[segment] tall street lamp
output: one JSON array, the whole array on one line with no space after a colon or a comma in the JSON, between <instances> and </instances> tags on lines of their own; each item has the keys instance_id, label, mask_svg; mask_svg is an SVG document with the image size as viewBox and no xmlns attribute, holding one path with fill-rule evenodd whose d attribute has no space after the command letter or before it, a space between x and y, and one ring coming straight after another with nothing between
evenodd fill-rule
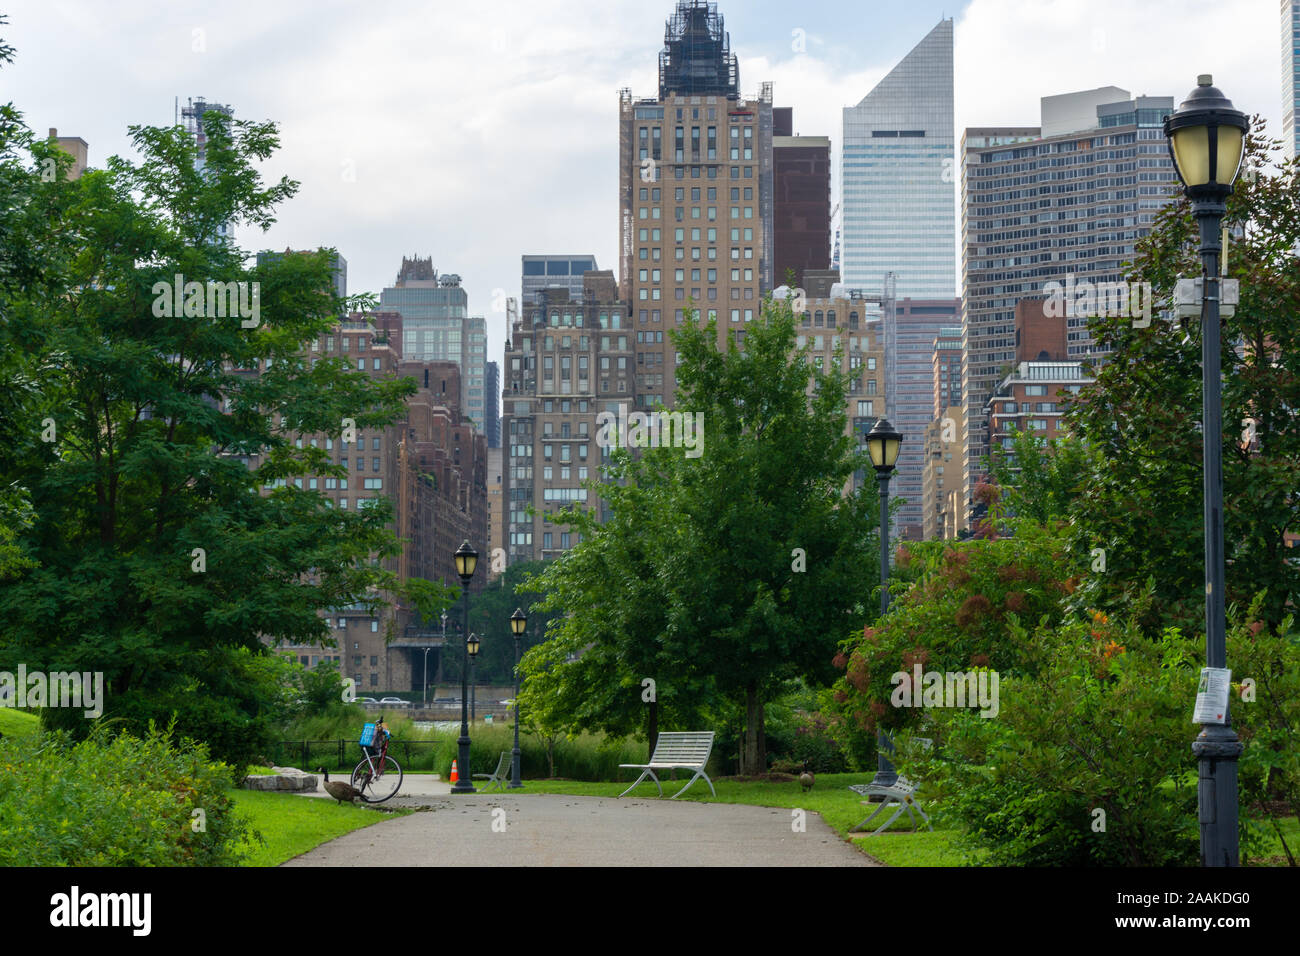
<instances>
[{"instance_id":1,"label":"tall street lamp","mask_svg":"<svg viewBox=\"0 0 1300 956\"><path fill-rule=\"evenodd\" d=\"M428 705L427 698L427 656L432 647L428 646L424 649L423 660L424 664L422 704L422 709L427 709Z\"/></svg>"},{"instance_id":2,"label":"tall street lamp","mask_svg":"<svg viewBox=\"0 0 1300 956\"><path fill-rule=\"evenodd\" d=\"M458 757L459 779L451 788L451 793L472 793L477 792L470 781L470 740L468 728L468 703L469 643L468 639L464 645L461 673L462 692L461 696L462 710L461 732L458 741ZM475 572L478 555L466 539L454 554L456 571L461 580L464 602L463 612L464 632L468 636L469 600L469 583Z\"/></svg>"},{"instance_id":3,"label":"tall street lamp","mask_svg":"<svg viewBox=\"0 0 1300 956\"><path fill-rule=\"evenodd\" d=\"M441 644L438 667L435 677L435 683L441 683L443 678L443 664L446 651L446 629L448 617L445 608L441 614Z\"/></svg>"},{"instance_id":4,"label":"tall street lamp","mask_svg":"<svg viewBox=\"0 0 1300 956\"><path fill-rule=\"evenodd\" d=\"M512 752L512 778L508 788L517 789L522 787L520 770L519 723L519 710L520 676L519 671L521 640L526 628L527 617L518 607L509 619L515 647L514 729L514 744Z\"/></svg>"},{"instance_id":5,"label":"tall street lamp","mask_svg":"<svg viewBox=\"0 0 1300 956\"><path fill-rule=\"evenodd\" d=\"M888 484L896 465L903 436L885 419L881 417L866 437L869 455L877 476L880 493L881 512L880 517L881 612L882 616L887 612L889 604L889 537ZM897 772L885 756L886 749L890 746L887 736L882 732L877 734L878 769L872 781L873 786L891 786L897 781Z\"/></svg>"},{"instance_id":6,"label":"tall street lamp","mask_svg":"<svg viewBox=\"0 0 1300 956\"><path fill-rule=\"evenodd\" d=\"M471 678L470 683L470 718L472 723L476 720L475 703L475 665L480 646L479 638L476 633L471 633L467 642L467 652L469 657Z\"/></svg>"},{"instance_id":7,"label":"tall street lamp","mask_svg":"<svg viewBox=\"0 0 1300 956\"><path fill-rule=\"evenodd\" d=\"M1225 567L1223 529L1220 285L1221 230L1227 202L1241 164L1248 121L1214 85L1210 75L1200 75L1197 87L1163 125L1172 159L1199 228L1202 288L1204 517L1206 594L1206 667L1226 669ZM1202 866L1237 866L1239 862L1237 789L1238 759L1243 747L1232 727L1226 704L1221 723L1204 723L1192 749L1199 762L1198 796Z\"/></svg>"}]
</instances>

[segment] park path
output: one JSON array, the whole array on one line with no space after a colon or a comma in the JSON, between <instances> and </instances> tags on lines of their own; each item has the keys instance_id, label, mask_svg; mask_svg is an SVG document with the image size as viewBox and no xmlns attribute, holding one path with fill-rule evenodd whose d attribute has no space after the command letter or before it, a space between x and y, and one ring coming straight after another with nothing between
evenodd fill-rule
<instances>
[{"instance_id":1,"label":"park path","mask_svg":"<svg viewBox=\"0 0 1300 956\"><path fill-rule=\"evenodd\" d=\"M693 803L543 794L523 796L479 794L412 800L422 811L386 821L341 836L284 864L288 866L659 866L869 866L873 861L845 843L816 813L806 815L806 832L793 832L791 810L742 805Z\"/></svg>"}]
</instances>

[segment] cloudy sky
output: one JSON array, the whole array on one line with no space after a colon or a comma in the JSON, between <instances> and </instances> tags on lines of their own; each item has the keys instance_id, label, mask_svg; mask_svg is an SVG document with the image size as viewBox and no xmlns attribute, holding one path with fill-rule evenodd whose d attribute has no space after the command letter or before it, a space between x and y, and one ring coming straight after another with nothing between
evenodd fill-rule
<instances>
[{"instance_id":1,"label":"cloudy sky","mask_svg":"<svg viewBox=\"0 0 1300 956\"><path fill-rule=\"evenodd\" d=\"M88 141L92 167L111 154L129 155L128 124L171 124L177 96L230 104L240 118L277 121L283 148L263 166L266 177L290 176L302 185L265 236L244 227L236 236L248 250L336 246L349 262L349 291L377 291L392 283L403 254L431 255L438 270L462 275L473 313L488 316L490 358L500 361L505 329L504 296L519 296L521 253L592 253L602 268L617 268L617 90L626 86L639 96L657 92L657 56L675 0L480 0L476 2L340 2L267 0L220 3L10 0L4 38L18 50L15 64L0 73L0 100L12 99L35 131L54 127ZM969 125L1038 125L1038 97L1114 84L1136 94L1185 96L1206 71L1241 110L1263 114L1275 136L1281 125L1279 0L732 0L719 0L747 95L772 80L776 105L793 106L796 133L828 136L839 150L842 107L857 103L942 17L955 17L956 137Z\"/></svg>"}]
</instances>

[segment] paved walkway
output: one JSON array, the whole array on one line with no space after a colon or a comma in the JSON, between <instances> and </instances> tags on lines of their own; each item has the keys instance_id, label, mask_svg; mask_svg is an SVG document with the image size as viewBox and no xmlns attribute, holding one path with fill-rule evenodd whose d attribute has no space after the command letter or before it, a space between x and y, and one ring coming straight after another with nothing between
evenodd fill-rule
<instances>
[{"instance_id":1,"label":"paved walkway","mask_svg":"<svg viewBox=\"0 0 1300 956\"><path fill-rule=\"evenodd\" d=\"M793 833L791 810L740 805L540 794L527 796L478 794L455 797L397 796L390 804L428 808L344 835L290 861L284 866L519 866L868 866L872 861L842 841L814 812L806 815L806 832Z\"/></svg>"}]
</instances>

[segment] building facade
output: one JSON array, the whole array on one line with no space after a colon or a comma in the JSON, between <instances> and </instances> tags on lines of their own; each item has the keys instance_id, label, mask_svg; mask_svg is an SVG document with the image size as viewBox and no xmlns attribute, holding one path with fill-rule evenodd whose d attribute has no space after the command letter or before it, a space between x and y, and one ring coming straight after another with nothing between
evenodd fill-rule
<instances>
[{"instance_id":1,"label":"building facade","mask_svg":"<svg viewBox=\"0 0 1300 956\"><path fill-rule=\"evenodd\" d=\"M640 409L674 405L676 354L668 333L694 311L717 320L720 345L725 343L728 329L740 329L759 314L762 295L773 288L773 218L772 97L769 83L757 97L745 98L740 93L738 68L715 3L679 0L675 14L668 21L659 62L658 96L634 98L629 90L620 91L620 300L627 303L636 336L637 385L633 400Z\"/></svg>"},{"instance_id":2,"label":"building facade","mask_svg":"<svg viewBox=\"0 0 1300 956\"><path fill-rule=\"evenodd\" d=\"M638 349L626 303L619 301L614 277L611 271L588 272L580 301L571 301L567 288L545 288L534 305L525 307L511 330L505 353L506 384L503 421L503 545L508 563L556 557L577 543L576 532L549 519L554 511L573 504L599 507L582 484L597 479L607 451L596 444L599 413L635 405Z\"/></svg>"},{"instance_id":3,"label":"building facade","mask_svg":"<svg viewBox=\"0 0 1300 956\"><path fill-rule=\"evenodd\" d=\"M75 180L79 178L88 166L88 143L80 137L60 137L56 128L49 128L48 138L55 141L59 149L72 156L73 162L66 175L67 180Z\"/></svg>"},{"instance_id":4,"label":"building facade","mask_svg":"<svg viewBox=\"0 0 1300 956\"><path fill-rule=\"evenodd\" d=\"M343 358L371 378L407 377L418 385L401 418L386 428L356 430L355 438L345 442L340 435L298 435L293 441L325 449L334 463L347 470L346 478L318 476L292 479L297 487L322 494L332 507L345 511L367 508L382 495L393 501L393 530L402 543L401 552L383 563L403 581L417 577L459 587L452 554L467 539L488 558L487 440L460 414L460 369L455 363L403 359L399 349L401 316L388 315L383 328L355 314L309 345L309 359ZM282 645L277 649L291 654L307 667L328 659L339 663L341 676L354 678L358 696L418 689L426 646L437 650L436 661L430 661L431 681L441 666L442 645L414 610L398 603L371 613L358 605L336 608L326 616L338 646ZM480 574L471 582L471 592L483 589L488 575ZM249 456L250 467L259 464L258 456Z\"/></svg>"},{"instance_id":5,"label":"building facade","mask_svg":"<svg viewBox=\"0 0 1300 956\"><path fill-rule=\"evenodd\" d=\"M960 326L944 327L933 341L932 372L933 417L926 429L925 438L922 495L924 506L922 536L925 540L956 537L955 507L964 504L964 497L959 494L962 474L961 436L962 432L961 369L962 340Z\"/></svg>"},{"instance_id":6,"label":"building facade","mask_svg":"<svg viewBox=\"0 0 1300 956\"><path fill-rule=\"evenodd\" d=\"M1161 124L1173 108L1173 97L1136 97L1115 86L1041 99L1041 127L967 129L963 143L962 211L963 265L963 394L966 405L963 480L969 496L991 447L985 410L992 394L1013 369L1015 360L1015 310L1020 299L1042 297L1049 282L1117 282L1125 279L1123 264L1132 259L1136 242L1151 231L1155 217L1172 196L1175 177ZM1066 330L1068 358L1079 361L1104 358L1087 329L1087 317L1071 316Z\"/></svg>"},{"instance_id":7,"label":"building facade","mask_svg":"<svg viewBox=\"0 0 1300 956\"><path fill-rule=\"evenodd\" d=\"M501 443L500 410L501 384L500 365L496 362L490 361L485 364L484 392L485 420L483 430L487 438L489 448L499 448Z\"/></svg>"},{"instance_id":8,"label":"building facade","mask_svg":"<svg viewBox=\"0 0 1300 956\"><path fill-rule=\"evenodd\" d=\"M1286 157L1290 159L1300 155L1300 129L1297 125L1297 103L1300 99L1300 0L1280 0L1282 107L1282 135Z\"/></svg>"},{"instance_id":9,"label":"building facade","mask_svg":"<svg viewBox=\"0 0 1300 956\"><path fill-rule=\"evenodd\" d=\"M774 193L773 246L774 280L778 286L789 282L791 272L795 287L805 287L805 270L826 270L830 268L831 158L829 137L795 136L792 130L792 109L774 107L773 159Z\"/></svg>"},{"instance_id":10,"label":"building facade","mask_svg":"<svg viewBox=\"0 0 1300 956\"><path fill-rule=\"evenodd\" d=\"M956 293L953 38L953 21L941 20L883 80L855 106L843 109L840 269L847 287L879 292L885 273L894 272L898 297L949 299Z\"/></svg>"},{"instance_id":11,"label":"building facade","mask_svg":"<svg viewBox=\"0 0 1300 956\"><path fill-rule=\"evenodd\" d=\"M889 420L904 437L890 491L901 503L894 518L896 535L901 539L922 540L924 533L924 473L927 457L925 436L934 416L934 344L944 331L958 324L961 312L961 299L900 299L886 300L883 318L884 346L887 359L886 382Z\"/></svg>"},{"instance_id":12,"label":"building facade","mask_svg":"<svg viewBox=\"0 0 1300 956\"><path fill-rule=\"evenodd\" d=\"M424 361L455 362L462 371L461 406L466 417L486 434L488 427L487 366L487 335L485 318L469 316L467 295L457 274L439 274L433 267L431 258L404 257L394 286L382 289L380 297L380 310L397 313L403 317L404 354L409 358Z\"/></svg>"},{"instance_id":13,"label":"building facade","mask_svg":"<svg viewBox=\"0 0 1300 956\"><path fill-rule=\"evenodd\" d=\"M522 255L521 260L521 301L526 305L536 305L538 292L548 287L560 287L568 290L571 301L580 301L583 289L583 278L586 273L598 269L594 255Z\"/></svg>"}]
</instances>

